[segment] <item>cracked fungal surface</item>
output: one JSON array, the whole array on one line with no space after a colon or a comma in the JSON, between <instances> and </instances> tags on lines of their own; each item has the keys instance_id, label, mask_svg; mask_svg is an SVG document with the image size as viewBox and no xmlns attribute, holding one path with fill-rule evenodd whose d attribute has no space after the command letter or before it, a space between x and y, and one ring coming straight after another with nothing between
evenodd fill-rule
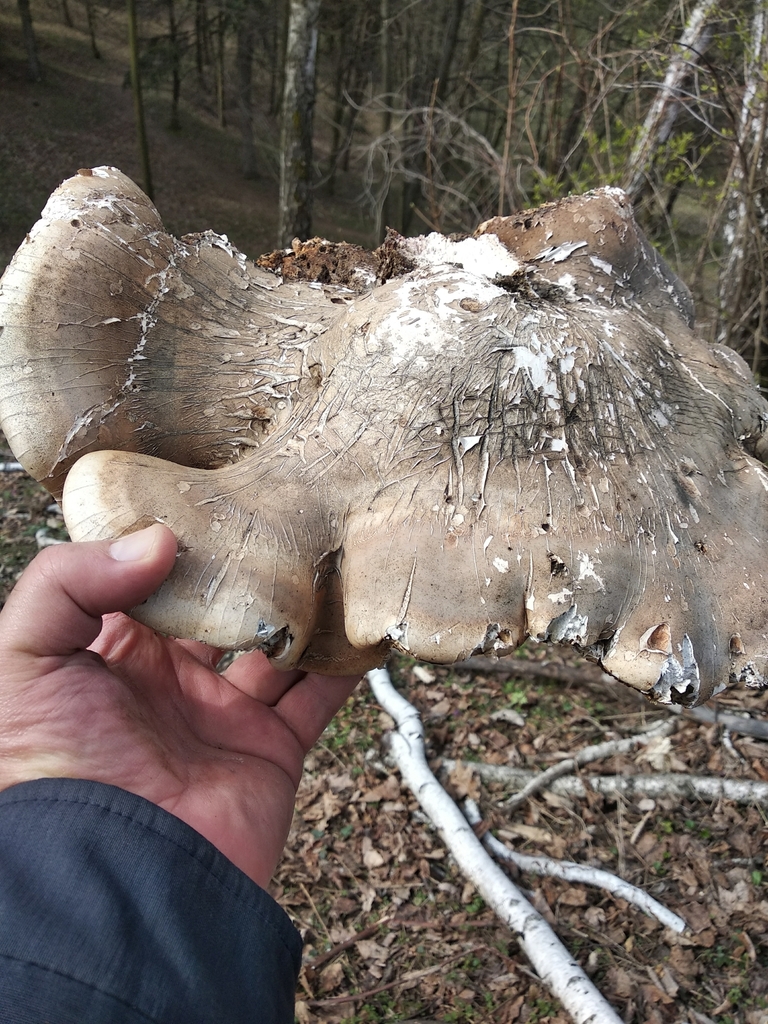
<instances>
[{"instance_id":1,"label":"cracked fungal surface","mask_svg":"<svg viewBox=\"0 0 768 1024\"><path fill-rule=\"evenodd\" d=\"M484 224L472 239L390 237L373 255L315 240L252 263L212 232L173 240L142 191L115 169L96 168L60 186L0 284L0 421L18 459L64 501L66 521L75 539L112 537L160 520L175 530L181 552L169 581L134 614L157 629L231 648L263 647L277 666L303 665L331 673L371 668L393 647L432 662L449 663L473 653L507 654L526 638L577 645L617 678L663 702L698 703L729 681L762 686L768 671L768 473L764 467L768 411L739 356L695 337L688 292L639 233L622 192L606 189Z\"/></svg>"}]
</instances>

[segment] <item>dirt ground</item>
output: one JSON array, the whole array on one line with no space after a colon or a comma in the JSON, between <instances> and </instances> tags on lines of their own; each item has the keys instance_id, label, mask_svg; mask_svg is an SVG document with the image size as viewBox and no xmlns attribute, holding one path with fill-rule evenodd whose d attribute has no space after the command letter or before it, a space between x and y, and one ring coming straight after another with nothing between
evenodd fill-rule
<instances>
[{"instance_id":1,"label":"dirt ground","mask_svg":"<svg viewBox=\"0 0 768 1024\"><path fill-rule=\"evenodd\" d=\"M463 763L446 782L457 795L476 795L486 824L509 846L607 869L650 892L688 922L689 931L679 937L604 890L523 875L517 880L628 1024L768 1024L768 890L766 806L662 797L610 798L589 790L590 774L649 775L664 771L768 781L768 742L678 715L670 740L581 769L587 795L578 799L545 792L510 815L500 785L481 785L466 766L476 761L540 770L594 742L629 735L666 714L620 686L605 685L569 654L533 648L500 673L437 669L400 659L392 667L397 684L423 712L435 771L446 758ZM568 1018L538 982L513 938L463 878L415 801L384 762L382 741L391 723L363 685L311 754L299 794L293 832L272 888L305 937L305 952L297 1005L299 1023L319 1021L565 1022ZM81 166L109 163L137 176L130 95L124 87L126 60L114 16L102 14L103 59L93 60L83 31L63 28L58 4L33 3L46 81L34 87L27 83L14 2L0 0L0 269L7 262L56 184ZM269 122L260 122L265 159L262 179L245 183L237 173L237 133L217 127L212 113L184 108L182 132L168 131L166 99L150 92L148 104L158 207L174 232L215 228L253 256L274 245L277 187L269 155ZM22 472L0 472L0 601L44 540L65 538L61 516L48 495ZM352 196L319 197L316 228L328 237L370 242ZM750 712L764 719L767 699L755 695ZM578 684L548 678L565 664ZM530 663L544 657L551 666L532 676Z\"/></svg>"}]
</instances>

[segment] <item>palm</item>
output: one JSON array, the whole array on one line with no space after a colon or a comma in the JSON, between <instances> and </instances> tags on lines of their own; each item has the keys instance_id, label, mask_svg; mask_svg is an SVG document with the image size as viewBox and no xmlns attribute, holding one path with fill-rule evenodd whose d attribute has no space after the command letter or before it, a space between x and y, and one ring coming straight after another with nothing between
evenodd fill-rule
<instances>
[{"instance_id":1,"label":"palm","mask_svg":"<svg viewBox=\"0 0 768 1024\"><path fill-rule=\"evenodd\" d=\"M261 885L267 882L279 858L289 827L304 755L356 683L354 679L275 670L258 651L238 659L223 676L215 671L220 652L201 644L162 637L120 613L105 615L100 635L88 648L41 656L15 650L4 658L5 723L14 725L3 738L4 756L0 786L45 775L76 777L110 783L142 796L186 821Z\"/></svg>"}]
</instances>

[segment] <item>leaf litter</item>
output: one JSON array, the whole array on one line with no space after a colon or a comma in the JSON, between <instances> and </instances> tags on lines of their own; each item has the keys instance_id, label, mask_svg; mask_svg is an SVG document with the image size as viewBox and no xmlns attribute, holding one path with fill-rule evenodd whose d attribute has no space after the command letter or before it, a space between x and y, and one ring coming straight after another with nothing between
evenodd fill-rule
<instances>
[{"instance_id":1,"label":"leaf litter","mask_svg":"<svg viewBox=\"0 0 768 1024\"><path fill-rule=\"evenodd\" d=\"M457 764L442 780L455 799L478 799L485 823L503 843L520 852L545 854L608 870L645 889L688 922L689 931L680 937L601 889L513 874L625 1021L640 1024L768 1024L768 877L765 870L766 808L665 798L610 798L588 790L583 801L541 792L511 815L501 806L510 792L498 783L484 783L471 768L478 762L542 770L594 743L632 735L669 714L650 706L629 690L585 676L583 685L515 677L515 659L487 674L419 665L400 658L391 666L395 681L422 714L434 770L444 758ZM418 805L385 764L387 720L363 684L309 757L286 855L276 874L275 890L305 937L299 1021L359 1022L394 1020L564 1022L570 1019L538 983L512 937L458 872ZM583 782L596 773L624 775L670 771L762 781L768 772L768 743L731 734L735 756L722 742L722 727L678 717L673 735L578 770ZM312 961L331 952L339 966L333 989L322 989ZM560 661L578 674L582 661L535 647L522 656ZM753 715L765 715L765 695L748 698ZM314 908L303 898L299 879L313 895ZM327 814L329 792L337 813Z\"/></svg>"}]
</instances>

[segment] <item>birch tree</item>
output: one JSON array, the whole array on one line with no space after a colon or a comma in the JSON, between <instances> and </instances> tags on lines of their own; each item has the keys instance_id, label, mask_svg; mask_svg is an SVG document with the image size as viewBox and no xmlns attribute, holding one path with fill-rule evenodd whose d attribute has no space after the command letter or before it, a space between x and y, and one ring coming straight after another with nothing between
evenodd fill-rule
<instances>
[{"instance_id":1,"label":"birch tree","mask_svg":"<svg viewBox=\"0 0 768 1024\"><path fill-rule=\"evenodd\" d=\"M708 46L712 33L710 19L717 5L716 0L699 0L691 13L666 72L663 82L649 109L628 161L624 176L623 186L632 200L636 202L647 186L647 176L657 151L669 138L680 109L682 88L693 67Z\"/></svg>"},{"instance_id":2,"label":"birch tree","mask_svg":"<svg viewBox=\"0 0 768 1024\"><path fill-rule=\"evenodd\" d=\"M720 286L722 321L719 339L747 356L755 374L765 374L766 348L768 344L768 193L765 150L768 129L768 0L756 0L745 55L744 89L734 133L734 153L728 185L726 214L723 235L727 257L721 271Z\"/></svg>"},{"instance_id":3,"label":"birch tree","mask_svg":"<svg viewBox=\"0 0 768 1024\"><path fill-rule=\"evenodd\" d=\"M278 246L287 246L294 237L307 238L311 233L312 178L312 128L315 92L316 59L320 0L290 0L288 19L288 33L284 69L280 156L280 180Z\"/></svg>"}]
</instances>

